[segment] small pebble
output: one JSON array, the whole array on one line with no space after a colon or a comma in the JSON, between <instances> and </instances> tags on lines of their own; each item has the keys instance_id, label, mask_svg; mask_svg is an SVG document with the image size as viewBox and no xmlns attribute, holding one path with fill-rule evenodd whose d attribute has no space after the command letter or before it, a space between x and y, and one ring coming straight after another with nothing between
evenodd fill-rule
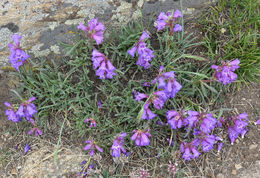
<instances>
[{"instance_id":1,"label":"small pebble","mask_svg":"<svg viewBox=\"0 0 260 178\"><path fill-rule=\"evenodd\" d=\"M257 145L253 144L254 145L250 145L249 148L251 150L253 150L257 148Z\"/></svg>"}]
</instances>

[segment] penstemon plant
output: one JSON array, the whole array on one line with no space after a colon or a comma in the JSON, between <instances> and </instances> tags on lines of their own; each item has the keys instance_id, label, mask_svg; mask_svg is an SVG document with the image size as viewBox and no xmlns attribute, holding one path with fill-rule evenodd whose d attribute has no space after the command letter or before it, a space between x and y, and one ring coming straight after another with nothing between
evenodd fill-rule
<instances>
[{"instance_id":1,"label":"penstemon plant","mask_svg":"<svg viewBox=\"0 0 260 178\"><path fill-rule=\"evenodd\" d=\"M239 68L239 60L222 62L221 66L211 65L203 58L189 54L185 54L186 49L194 45L189 39L190 35L186 38L180 38L180 33L184 34L182 25L175 22L183 16L180 10L173 12L161 12L158 17L156 39L142 26L123 28L118 38L104 39L105 26L95 18L90 20L87 27L81 23L76 28L85 32L87 40L80 39L69 51L74 58L70 60L64 60L63 66L44 64L33 71L33 65L26 70L23 65L29 57L20 47L21 35L13 35L14 44L10 44L10 62L17 71L22 83L23 88L29 96L35 96L24 102L18 107L14 106L7 102L4 104L9 108L5 111L8 119L14 122L19 122L23 119L34 126L27 134L43 135L41 131L35 122L34 115L38 114L39 118L48 117L49 112L57 112L66 111L66 118L69 111L71 120L81 136L88 137L84 150L89 152L91 157L95 156L96 150L101 153L110 151L113 157L129 156L136 147L145 147L150 150L154 139L161 140L165 146L169 143L168 149L179 149L183 159L189 161L199 157L204 152L208 152L213 149L216 143L219 152L223 145L223 140L215 132L216 128L226 129L232 145L240 134L243 138L247 131L248 119L245 113L225 119L221 116L216 117L216 112L210 112L209 104L218 99L224 86L238 79L235 70ZM177 170L177 161L173 167L172 163L168 170L175 175ZM68 69L67 73L62 72L65 65ZM38 109L32 102L37 101ZM136 55L138 58L137 62L133 59ZM158 40L156 45L153 40ZM67 44L65 48L71 48ZM96 44L91 43L94 39Z\"/></svg>"}]
</instances>

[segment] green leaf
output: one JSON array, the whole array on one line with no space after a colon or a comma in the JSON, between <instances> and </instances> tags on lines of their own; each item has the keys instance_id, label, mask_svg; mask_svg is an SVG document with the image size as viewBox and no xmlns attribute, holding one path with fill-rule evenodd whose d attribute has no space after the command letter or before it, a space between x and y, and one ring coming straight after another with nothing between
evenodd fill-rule
<instances>
[{"instance_id":1,"label":"green leaf","mask_svg":"<svg viewBox=\"0 0 260 178\"><path fill-rule=\"evenodd\" d=\"M185 58L189 58L194 59L200 61L206 61L208 60L202 57L188 54L184 54L183 57Z\"/></svg>"}]
</instances>

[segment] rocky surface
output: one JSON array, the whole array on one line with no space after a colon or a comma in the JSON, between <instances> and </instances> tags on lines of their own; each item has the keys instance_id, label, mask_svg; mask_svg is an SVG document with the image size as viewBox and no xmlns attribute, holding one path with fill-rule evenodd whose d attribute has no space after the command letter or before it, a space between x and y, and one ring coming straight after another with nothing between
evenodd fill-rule
<instances>
[{"instance_id":1,"label":"rocky surface","mask_svg":"<svg viewBox=\"0 0 260 178\"><path fill-rule=\"evenodd\" d=\"M107 25L119 26L119 24L125 24L134 18L139 18L143 12L144 19L161 11L180 9L180 0L54 0L0 0L0 13L1 17L0 26L0 66L7 65L9 52L7 45L12 42L11 35L14 33L20 33L23 37L22 44L23 48L27 50L31 56L37 57L42 56L46 56L52 54L61 55L62 51L57 43L61 41L71 44L74 37L73 32L75 25L79 24L79 22L87 21L93 17L97 17ZM211 0L183 0L183 9L185 15L194 14L211 3Z\"/></svg>"}]
</instances>

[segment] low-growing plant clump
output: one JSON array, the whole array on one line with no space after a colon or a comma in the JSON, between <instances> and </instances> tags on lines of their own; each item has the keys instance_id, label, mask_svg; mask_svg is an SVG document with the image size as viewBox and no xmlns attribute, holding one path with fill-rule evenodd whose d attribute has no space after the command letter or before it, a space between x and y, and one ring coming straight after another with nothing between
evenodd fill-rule
<instances>
[{"instance_id":1,"label":"low-growing plant clump","mask_svg":"<svg viewBox=\"0 0 260 178\"><path fill-rule=\"evenodd\" d=\"M187 48L194 46L192 35L184 32L181 11L177 10L174 12L160 13L156 21L157 34L151 34L142 24L133 22L110 35L108 39L103 39L106 28L97 18L91 19L87 25L81 23L76 27L80 32L84 31L85 35L77 34L77 42L73 45L63 44L70 57L63 60L62 64L58 66L55 61L39 59L39 63L33 62L20 45L21 36L17 34L12 36L15 44L9 44L11 52L10 61L21 81L21 88L19 92L25 94L30 100L23 100L21 106L4 103L8 107L6 111L7 119L17 123L23 121L30 123L33 127L27 134L39 136L43 134L42 130L49 130L43 126L52 116L58 113L64 118L60 134L64 127L64 121L69 121L80 137L86 138L84 150L89 152L90 157L88 161L82 162L81 176L87 176L87 170L95 167L91 163L91 159L96 153L109 154L113 157L130 156L138 156L147 149L148 153L156 152L158 157L169 158L172 150L179 150L183 159L189 161L199 157L202 153L211 151L216 146L219 153L223 145L223 138L217 135L219 128L226 132L232 145L239 136L244 137L247 132L248 116L245 112L236 116L226 118L222 116L224 109L211 110L216 104L229 85L238 80L237 71L244 67L240 65L241 58L228 61L210 61L204 58L187 53ZM176 159L174 164L170 163L168 170L172 177L178 174L178 162ZM150 174L142 169L140 177L146 177ZM25 155L30 148L27 144L25 150ZM60 117L55 119L60 121Z\"/></svg>"}]
</instances>

